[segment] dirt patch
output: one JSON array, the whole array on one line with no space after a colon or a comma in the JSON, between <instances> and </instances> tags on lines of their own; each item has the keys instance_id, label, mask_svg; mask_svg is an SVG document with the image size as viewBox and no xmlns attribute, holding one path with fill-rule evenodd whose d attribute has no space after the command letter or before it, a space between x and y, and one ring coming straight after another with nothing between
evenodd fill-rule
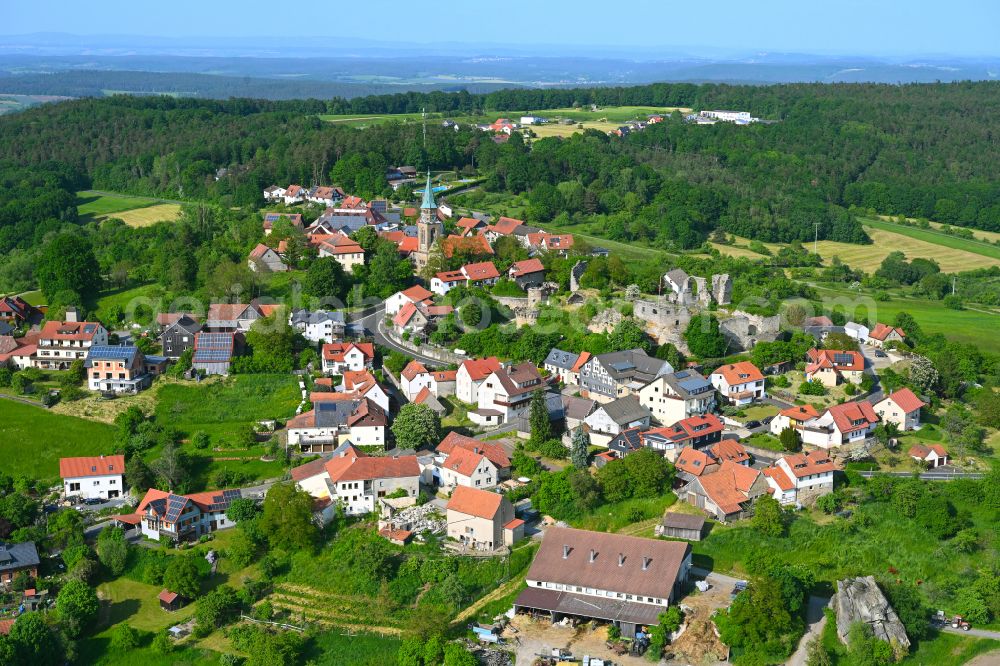
<instances>
[{"instance_id":1,"label":"dirt patch","mask_svg":"<svg viewBox=\"0 0 1000 666\"><path fill-rule=\"evenodd\" d=\"M705 592L695 591L685 597L681 603L686 612L685 623L682 633L667 649L675 654L675 660L695 664L714 664L727 659L729 650L717 636L711 617L715 611L729 606L731 599L730 595L731 587L723 584L714 584Z\"/></svg>"},{"instance_id":2,"label":"dirt patch","mask_svg":"<svg viewBox=\"0 0 1000 666\"><path fill-rule=\"evenodd\" d=\"M997 650L980 655L967 662L966 661L966 666L996 666L1000 665L1000 650Z\"/></svg>"}]
</instances>

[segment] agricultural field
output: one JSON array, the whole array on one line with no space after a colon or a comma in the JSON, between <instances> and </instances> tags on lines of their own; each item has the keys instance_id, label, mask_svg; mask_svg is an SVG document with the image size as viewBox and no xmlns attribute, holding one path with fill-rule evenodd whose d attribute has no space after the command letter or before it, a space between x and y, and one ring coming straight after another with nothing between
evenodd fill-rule
<instances>
[{"instance_id":1,"label":"agricultural field","mask_svg":"<svg viewBox=\"0 0 1000 666\"><path fill-rule=\"evenodd\" d=\"M128 226L135 227L148 226L157 222L175 220L180 216L181 206L175 203L165 203L153 198L116 194L113 195L91 191L82 191L77 193L79 198L78 212L81 217L98 221L112 217L122 219Z\"/></svg>"},{"instance_id":2,"label":"agricultural field","mask_svg":"<svg viewBox=\"0 0 1000 666\"><path fill-rule=\"evenodd\" d=\"M972 232L974 237L979 240L988 243L1000 242L1000 232L995 232L982 230L969 227L960 227L956 225L950 225L954 228L966 229ZM932 229L941 229L947 225L934 221L929 221L929 224ZM883 215L878 215L878 220L890 223L894 223L894 218ZM907 218L908 221L915 222L915 218Z\"/></svg>"},{"instance_id":3,"label":"agricultural field","mask_svg":"<svg viewBox=\"0 0 1000 666\"><path fill-rule=\"evenodd\" d=\"M115 430L111 425L53 413L41 408L0 397L0 411L4 412L0 423L0 458L4 474L25 475L31 478L51 479L58 477L58 459L62 457L94 455L111 452L114 442Z\"/></svg>"}]
</instances>

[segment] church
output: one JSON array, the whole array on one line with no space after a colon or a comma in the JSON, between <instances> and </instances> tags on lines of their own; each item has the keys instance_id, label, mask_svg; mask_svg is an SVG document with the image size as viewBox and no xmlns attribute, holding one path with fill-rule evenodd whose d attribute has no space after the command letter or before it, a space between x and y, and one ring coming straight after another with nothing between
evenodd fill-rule
<instances>
[{"instance_id":1,"label":"church","mask_svg":"<svg viewBox=\"0 0 1000 666\"><path fill-rule=\"evenodd\" d=\"M418 246L413 255L415 267L418 272L424 268L428 263L431 250L436 242L444 236L444 227L437 215L437 205L435 201L430 174L428 170L426 183L420 210L420 216L417 224L418 238Z\"/></svg>"}]
</instances>

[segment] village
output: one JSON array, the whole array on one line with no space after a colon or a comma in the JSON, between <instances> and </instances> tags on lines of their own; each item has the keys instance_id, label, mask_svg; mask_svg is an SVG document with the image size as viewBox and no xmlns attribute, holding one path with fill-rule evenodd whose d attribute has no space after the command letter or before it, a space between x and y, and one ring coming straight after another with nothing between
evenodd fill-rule
<instances>
[{"instance_id":1,"label":"village","mask_svg":"<svg viewBox=\"0 0 1000 666\"><path fill-rule=\"evenodd\" d=\"M601 333L632 325L646 344L597 353L551 347L540 362L505 355L471 356L438 334L464 317L471 293L493 298L513 329L536 326L545 307L576 311L596 295L579 284L589 262L610 253L507 217L459 216L437 198L428 172L418 207L392 207L385 200L365 201L336 187L270 186L262 194L275 210L262 211L262 239L245 261L259 275L287 272L302 251L335 261L346 275L367 264L366 234L390 242L412 265L414 284L375 302L292 308L260 300L210 303L205 310L158 312L151 327L118 332L69 308L63 321L44 321L44 311L15 296L0 300L0 362L16 372L81 369L87 389L111 401L148 391L171 366L182 362L187 383L231 375L263 322L284 324L314 350L316 359L298 378L302 402L287 420L259 423L278 440L291 466L283 480L311 498L313 522L320 527L345 520L374 522L378 535L396 547L428 543L454 556L509 558L532 549L524 585L494 621L472 625L472 650L506 648L519 663L568 661L574 654L588 664L635 663L650 649L677 663L725 661L730 654L711 619L746 587L746 580L694 564L692 548L714 528L812 508L840 495L838 481L850 461L894 459L893 472L963 474L968 462L939 443L918 439L929 398L905 386L887 387L880 382L880 370L908 362L907 330L891 324L834 323L826 314L798 320L753 314L733 303L728 274L696 276L677 268L662 275L657 295L628 290L618 297L629 306L597 314ZM85 506L117 501L103 524L123 529L130 541L192 544L238 525L230 509L237 500L264 502L271 484L177 495L168 488L128 489L123 455L59 459L60 500ZM678 500L653 519L641 515L640 530L625 534L574 528L537 507L538 482L528 470L560 473L571 465L590 479L612 474L660 474ZM716 366L688 360L691 322L710 311L727 352ZM5 545L0 580L38 576L39 555L31 541ZM844 611L907 641L898 621L879 617L872 601ZM843 580L835 605L851 606L848 589L865 598L881 595L873 581ZM165 588L158 601L171 612L194 600ZM553 281L547 267L554 258L570 265L568 285ZM389 180L417 181L415 169L399 166L386 175ZM784 356L754 364L755 351L780 349ZM295 209L305 205L322 211L310 223ZM624 472L632 455L649 469ZM399 423L415 434L401 443ZM538 449L553 440L562 452ZM35 600L31 588L22 590L26 604ZM705 117L742 123L743 117ZM670 346L677 354L649 354Z\"/></svg>"}]
</instances>

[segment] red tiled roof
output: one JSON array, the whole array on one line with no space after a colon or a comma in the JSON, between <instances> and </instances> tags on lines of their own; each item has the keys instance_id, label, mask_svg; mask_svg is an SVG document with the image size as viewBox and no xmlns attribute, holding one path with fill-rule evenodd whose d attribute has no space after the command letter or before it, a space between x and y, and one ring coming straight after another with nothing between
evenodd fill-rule
<instances>
[{"instance_id":1,"label":"red tiled roof","mask_svg":"<svg viewBox=\"0 0 1000 666\"><path fill-rule=\"evenodd\" d=\"M0 635L8 635L15 622L15 619L2 619L0 622Z\"/></svg>"},{"instance_id":2,"label":"red tiled roof","mask_svg":"<svg viewBox=\"0 0 1000 666\"><path fill-rule=\"evenodd\" d=\"M947 456L947 453L943 446L936 444L928 446L917 444L909 449L908 454L909 456L918 458L925 461L932 451L936 453L940 457Z\"/></svg>"},{"instance_id":3,"label":"red tiled roof","mask_svg":"<svg viewBox=\"0 0 1000 666\"><path fill-rule=\"evenodd\" d=\"M819 414L815 408L809 404L798 406L794 406L781 411L780 415L787 417L791 420L804 422L819 416Z\"/></svg>"},{"instance_id":4,"label":"red tiled roof","mask_svg":"<svg viewBox=\"0 0 1000 666\"><path fill-rule=\"evenodd\" d=\"M445 382L456 381L457 377L457 370L443 370L441 371L436 371L431 374L436 382Z\"/></svg>"},{"instance_id":5,"label":"red tiled roof","mask_svg":"<svg viewBox=\"0 0 1000 666\"><path fill-rule=\"evenodd\" d=\"M323 458L318 458L309 462L291 469L290 473L292 480L299 482L317 475L324 473L327 460Z\"/></svg>"},{"instance_id":6,"label":"red tiled roof","mask_svg":"<svg viewBox=\"0 0 1000 666\"><path fill-rule=\"evenodd\" d=\"M390 478L420 477L420 470L416 456L382 457L370 457L360 453L354 456L335 457L328 461L326 467L327 472L333 482Z\"/></svg>"},{"instance_id":7,"label":"red tiled roof","mask_svg":"<svg viewBox=\"0 0 1000 666\"><path fill-rule=\"evenodd\" d=\"M545 271L544 266L540 260L536 258L535 258L514 262L510 268L510 277L519 277L528 274Z\"/></svg>"},{"instance_id":8,"label":"red tiled roof","mask_svg":"<svg viewBox=\"0 0 1000 666\"><path fill-rule=\"evenodd\" d=\"M434 294L430 291L420 285L416 285L400 292L409 300L415 303L424 301L432 298Z\"/></svg>"},{"instance_id":9,"label":"red tiled roof","mask_svg":"<svg viewBox=\"0 0 1000 666\"><path fill-rule=\"evenodd\" d=\"M492 262L480 262L463 266L462 271L472 281L476 281L500 278L499 273Z\"/></svg>"},{"instance_id":10,"label":"red tiled roof","mask_svg":"<svg viewBox=\"0 0 1000 666\"><path fill-rule=\"evenodd\" d=\"M834 367L839 371L860 371L864 370L864 357L859 351L849 350L841 350L819 349L809 349L807 354L812 366L825 367ZM835 355L849 355L852 359L851 363L839 365L835 363ZM808 367L806 373L810 372Z\"/></svg>"},{"instance_id":11,"label":"red tiled roof","mask_svg":"<svg viewBox=\"0 0 1000 666\"><path fill-rule=\"evenodd\" d=\"M734 439L724 439L713 445L711 450L716 459L723 461L727 460L736 463L741 463L749 461L750 457L745 448Z\"/></svg>"},{"instance_id":12,"label":"red tiled roof","mask_svg":"<svg viewBox=\"0 0 1000 666\"><path fill-rule=\"evenodd\" d=\"M417 308L412 302L408 302L397 312L393 319L393 324L398 327L406 326L417 312Z\"/></svg>"},{"instance_id":13,"label":"red tiled roof","mask_svg":"<svg viewBox=\"0 0 1000 666\"><path fill-rule=\"evenodd\" d=\"M260 242L251 252L249 255L249 258L261 258L271 249L266 245Z\"/></svg>"},{"instance_id":14,"label":"red tiled roof","mask_svg":"<svg viewBox=\"0 0 1000 666\"><path fill-rule=\"evenodd\" d=\"M483 441L451 431L436 448L438 452L449 456L457 448L464 448L470 450L478 450L499 468L505 469L510 467L511 463L506 451L501 444L495 442Z\"/></svg>"},{"instance_id":15,"label":"red tiled roof","mask_svg":"<svg viewBox=\"0 0 1000 666\"><path fill-rule=\"evenodd\" d=\"M708 497L727 514L739 511L741 503L747 501L749 491L759 474L758 470L726 461L721 466L718 471L702 476L700 480L701 485Z\"/></svg>"},{"instance_id":16,"label":"red tiled roof","mask_svg":"<svg viewBox=\"0 0 1000 666\"><path fill-rule=\"evenodd\" d=\"M445 271L437 273L435 277L440 281L447 284L459 282L464 282L466 278L465 274L460 270L455 270L453 271Z\"/></svg>"},{"instance_id":17,"label":"red tiled roof","mask_svg":"<svg viewBox=\"0 0 1000 666\"><path fill-rule=\"evenodd\" d=\"M579 372L582 367L589 361L592 356L590 352L582 351L579 356L571 370L571 372Z\"/></svg>"},{"instance_id":18,"label":"red tiled roof","mask_svg":"<svg viewBox=\"0 0 1000 666\"><path fill-rule=\"evenodd\" d=\"M768 467L763 469L762 473L766 476L774 480L775 482L782 491L788 491L794 489L794 485L782 468L774 466L776 467Z\"/></svg>"},{"instance_id":19,"label":"red tiled roof","mask_svg":"<svg viewBox=\"0 0 1000 666\"><path fill-rule=\"evenodd\" d=\"M699 451L689 447L686 447L679 452L674 464L676 468L694 476L701 476L709 466L716 464L715 460L703 451Z\"/></svg>"},{"instance_id":20,"label":"red tiled roof","mask_svg":"<svg viewBox=\"0 0 1000 666\"><path fill-rule=\"evenodd\" d=\"M462 365L466 370L470 377L474 381L480 381L486 378L493 372L500 370L500 363L496 357L488 357L481 359L470 359L463 361Z\"/></svg>"},{"instance_id":21,"label":"red tiled roof","mask_svg":"<svg viewBox=\"0 0 1000 666\"><path fill-rule=\"evenodd\" d=\"M478 452L474 449L463 447L454 447L443 464L444 467L467 477L472 475L478 466L486 457L482 451Z\"/></svg>"},{"instance_id":22,"label":"red tiled roof","mask_svg":"<svg viewBox=\"0 0 1000 666\"><path fill-rule=\"evenodd\" d=\"M415 404L422 404L426 402L432 395L428 387L424 386L418 393L414 398L412 402Z\"/></svg>"},{"instance_id":23,"label":"red tiled roof","mask_svg":"<svg viewBox=\"0 0 1000 666\"><path fill-rule=\"evenodd\" d=\"M869 332L869 337L878 340L883 341L894 331L901 337L905 337L905 332L900 328L892 327L882 323L877 323L873 329Z\"/></svg>"},{"instance_id":24,"label":"red tiled roof","mask_svg":"<svg viewBox=\"0 0 1000 666\"><path fill-rule=\"evenodd\" d=\"M764 377L760 370L752 363L748 361L741 361L741 362L725 365L718 368L711 374L720 374L729 386L739 385L751 382L763 381Z\"/></svg>"},{"instance_id":25,"label":"red tiled roof","mask_svg":"<svg viewBox=\"0 0 1000 666\"><path fill-rule=\"evenodd\" d=\"M904 387L894 392L888 396L903 412L908 413L915 411L927 405L908 388Z\"/></svg>"},{"instance_id":26,"label":"red tiled roof","mask_svg":"<svg viewBox=\"0 0 1000 666\"><path fill-rule=\"evenodd\" d=\"M366 360L374 359L374 348L373 343L350 343L327 343L322 346L321 352L324 359L336 362L343 362L346 354L350 352L352 348L360 351Z\"/></svg>"},{"instance_id":27,"label":"red tiled roof","mask_svg":"<svg viewBox=\"0 0 1000 666\"><path fill-rule=\"evenodd\" d=\"M324 251L330 254L336 255L351 254L359 254L363 253L363 248L356 242L344 236L339 235L335 235L328 239L320 242L319 244Z\"/></svg>"},{"instance_id":28,"label":"red tiled roof","mask_svg":"<svg viewBox=\"0 0 1000 666\"><path fill-rule=\"evenodd\" d=\"M506 530L512 530L525 524L525 520L515 518L502 527Z\"/></svg>"},{"instance_id":29,"label":"red tiled roof","mask_svg":"<svg viewBox=\"0 0 1000 666\"><path fill-rule=\"evenodd\" d=\"M446 258L450 258L454 255L456 251L461 250L472 254L489 255L493 255L494 252L487 239L483 236L473 236L465 237L452 235L446 237L441 240L441 245L442 251Z\"/></svg>"},{"instance_id":30,"label":"red tiled roof","mask_svg":"<svg viewBox=\"0 0 1000 666\"><path fill-rule=\"evenodd\" d=\"M425 374L428 372L426 367L418 361L412 359L403 370L401 376L405 378L409 381L411 381L417 376L421 374Z\"/></svg>"},{"instance_id":31,"label":"red tiled roof","mask_svg":"<svg viewBox=\"0 0 1000 666\"><path fill-rule=\"evenodd\" d=\"M461 486L456 486L447 504L447 510L455 511L461 513L491 520L495 517L501 505L503 497L498 493Z\"/></svg>"},{"instance_id":32,"label":"red tiled roof","mask_svg":"<svg viewBox=\"0 0 1000 666\"><path fill-rule=\"evenodd\" d=\"M827 411L832 417L838 429L842 434L866 428L879 420L870 403L866 401L848 402L829 407ZM853 421L862 421L860 425L854 426Z\"/></svg>"},{"instance_id":33,"label":"red tiled roof","mask_svg":"<svg viewBox=\"0 0 1000 666\"><path fill-rule=\"evenodd\" d=\"M70 322L50 321L45 323L41 331L40 339L72 340L73 341L88 341L92 340L98 328L102 328L100 324L96 322ZM89 333L84 330L88 326L95 328Z\"/></svg>"},{"instance_id":34,"label":"red tiled roof","mask_svg":"<svg viewBox=\"0 0 1000 666\"><path fill-rule=\"evenodd\" d=\"M108 456L60 458L59 462L60 472L60 477L64 479L119 474L125 474L125 460L123 455L111 455Z\"/></svg>"},{"instance_id":35,"label":"red tiled roof","mask_svg":"<svg viewBox=\"0 0 1000 666\"><path fill-rule=\"evenodd\" d=\"M508 235L512 234L515 228L524 224L522 220L506 217L500 217L496 223L488 230L501 235Z\"/></svg>"},{"instance_id":36,"label":"red tiled roof","mask_svg":"<svg viewBox=\"0 0 1000 666\"><path fill-rule=\"evenodd\" d=\"M822 473L831 472L835 469L835 465L825 450L816 450L808 453L788 454L783 457L794 475L799 478Z\"/></svg>"},{"instance_id":37,"label":"red tiled roof","mask_svg":"<svg viewBox=\"0 0 1000 666\"><path fill-rule=\"evenodd\" d=\"M164 588L158 596L158 599L161 601L169 604L174 602L178 598L178 594L170 591Z\"/></svg>"}]
</instances>

